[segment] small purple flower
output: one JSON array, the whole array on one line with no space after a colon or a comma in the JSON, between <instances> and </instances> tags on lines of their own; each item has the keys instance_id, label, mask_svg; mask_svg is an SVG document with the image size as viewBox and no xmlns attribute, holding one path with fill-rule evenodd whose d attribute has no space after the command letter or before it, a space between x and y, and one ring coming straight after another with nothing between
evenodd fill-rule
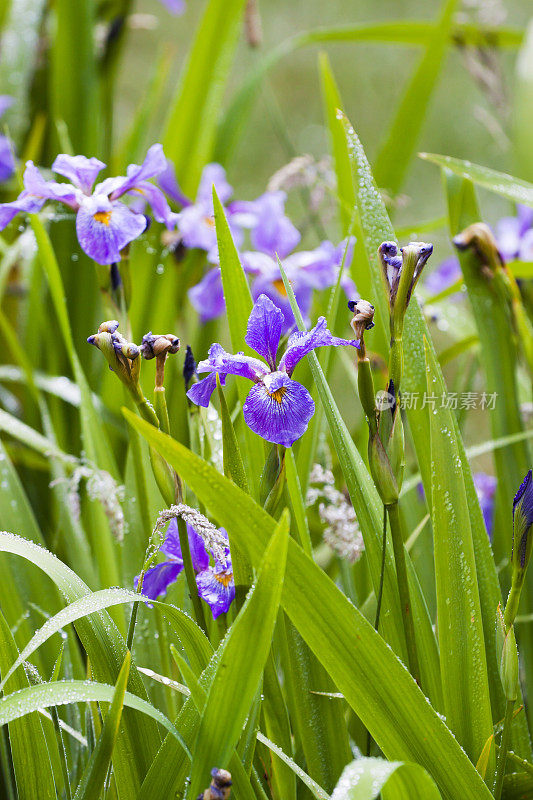
<instances>
[{"instance_id":1,"label":"small purple flower","mask_svg":"<svg viewBox=\"0 0 533 800\"><path fill-rule=\"evenodd\" d=\"M60 202L76 211L76 229L79 242L84 252L100 264L110 264L120 261L120 251L145 231L148 222L142 213L136 213L118 199L127 194L142 198L150 204L155 219L170 228L174 227L178 216L172 212L161 190L149 181L165 170L166 162L161 144L155 144L150 148L142 165L129 165L126 176L109 178L93 187L98 174L106 166L100 160L83 156L58 155L52 166L52 170L68 179L71 183L59 183L55 181L46 181L31 161L27 162L24 177L24 189L15 202L0 204L0 231L19 213L37 213L48 199Z\"/></svg>"},{"instance_id":2,"label":"small purple flower","mask_svg":"<svg viewBox=\"0 0 533 800\"><path fill-rule=\"evenodd\" d=\"M0 182L6 181L14 174L15 164L13 153L12 146L8 138L4 135L0 135ZM0 95L0 117L4 114L7 109L13 104L13 98L8 95Z\"/></svg>"},{"instance_id":3,"label":"small purple flower","mask_svg":"<svg viewBox=\"0 0 533 800\"><path fill-rule=\"evenodd\" d=\"M225 565L216 558L214 566L211 566L209 556L202 538L191 525L186 525L193 568L196 574L196 581L199 595L210 607L215 620L221 613L227 612L235 596L235 588L229 546L226 550L226 561ZM170 585L174 583L184 568L177 521L173 518L168 526L165 540L160 550L166 557L165 561L147 570L143 581L142 594L154 600L165 595ZM224 529L219 530L227 540L227 535ZM139 575L133 584L137 587Z\"/></svg>"},{"instance_id":4,"label":"small purple flower","mask_svg":"<svg viewBox=\"0 0 533 800\"><path fill-rule=\"evenodd\" d=\"M198 248L206 251L208 260L214 263L218 263L218 249L215 224L212 191L214 185L221 204L226 204L234 191L227 181L224 168L220 164L213 163L207 165L203 170L195 202L191 203L184 197L176 182L173 173L164 172L163 185L171 196L184 207L178 216L178 228L185 246L191 248ZM242 223L247 221L243 213L233 213L229 206L226 210L228 222L237 248L243 242L243 227Z\"/></svg>"},{"instance_id":5,"label":"small purple flower","mask_svg":"<svg viewBox=\"0 0 533 800\"><path fill-rule=\"evenodd\" d=\"M248 378L254 383L243 406L244 419L251 430L268 441L289 447L304 434L315 409L314 403L307 389L290 377L299 361L317 347L348 345L358 347L359 341L339 338L332 335L328 328L324 317L320 317L316 326L307 332L296 332L290 335L284 355L277 362L277 353L284 323L284 316L268 296L262 294L256 301L249 318L245 340L248 346L265 359L266 363L257 358L238 353L234 355L226 353L220 344L212 344L208 359L198 363L197 371L210 373L207 377L190 388L187 395L192 402L207 408L216 385L216 374L220 376L221 384L225 383L227 375L236 375Z\"/></svg>"},{"instance_id":6,"label":"small purple flower","mask_svg":"<svg viewBox=\"0 0 533 800\"><path fill-rule=\"evenodd\" d=\"M161 3L172 13L176 15L180 15L185 12L186 6L184 0L160 0Z\"/></svg>"},{"instance_id":7,"label":"small purple flower","mask_svg":"<svg viewBox=\"0 0 533 800\"><path fill-rule=\"evenodd\" d=\"M505 261L516 259L528 261L533 259L533 209L519 204L517 206L517 215L514 217L507 217L500 219L496 226L496 237L500 253Z\"/></svg>"}]
</instances>

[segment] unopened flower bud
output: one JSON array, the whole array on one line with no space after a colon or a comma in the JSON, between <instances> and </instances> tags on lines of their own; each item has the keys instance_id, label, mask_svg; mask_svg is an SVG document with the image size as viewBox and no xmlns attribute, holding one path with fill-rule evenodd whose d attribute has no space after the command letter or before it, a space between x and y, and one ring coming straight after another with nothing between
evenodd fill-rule
<instances>
[{"instance_id":1,"label":"unopened flower bud","mask_svg":"<svg viewBox=\"0 0 533 800\"><path fill-rule=\"evenodd\" d=\"M517 614L521 591L531 554L533 543L533 482L532 471L530 468L515 496L513 503L513 541L511 559L511 589L505 610L505 622L507 629L512 625Z\"/></svg>"},{"instance_id":2,"label":"unopened flower bud","mask_svg":"<svg viewBox=\"0 0 533 800\"><path fill-rule=\"evenodd\" d=\"M116 320L104 321L106 322L101 323L98 329L98 333L106 332L112 334L116 332L119 326L119 322Z\"/></svg>"},{"instance_id":3,"label":"unopened flower bud","mask_svg":"<svg viewBox=\"0 0 533 800\"><path fill-rule=\"evenodd\" d=\"M140 351L143 357L147 360L163 355L174 354L178 352L180 348L180 339L172 334L165 334L155 335L150 332L143 337Z\"/></svg>"},{"instance_id":4,"label":"unopened flower bud","mask_svg":"<svg viewBox=\"0 0 533 800\"><path fill-rule=\"evenodd\" d=\"M390 310L396 319L403 319L412 294L425 264L433 252L433 245L421 242L412 242L399 250L395 242L383 242L378 249L384 277L388 289Z\"/></svg>"},{"instance_id":5,"label":"unopened flower bud","mask_svg":"<svg viewBox=\"0 0 533 800\"><path fill-rule=\"evenodd\" d=\"M503 266L503 260L498 248L498 244L489 226L481 222L477 222L469 226L459 234L454 237L453 243L458 250L463 251L472 248L476 253L481 263L488 270L492 273Z\"/></svg>"},{"instance_id":6,"label":"unopened flower bud","mask_svg":"<svg viewBox=\"0 0 533 800\"><path fill-rule=\"evenodd\" d=\"M197 800L226 800L230 797L232 782L231 775L228 771L223 769L213 768L211 772L212 779L210 787L203 792L198 798Z\"/></svg>"},{"instance_id":7,"label":"unopened flower bud","mask_svg":"<svg viewBox=\"0 0 533 800\"><path fill-rule=\"evenodd\" d=\"M516 701L518 692L519 663L517 646L514 631L513 625L507 628L500 604L498 606L496 620L496 637L497 651L499 666L499 671L506 700L511 701Z\"/></svg>"},{"instance_id":8,"label":"unopened flower bud","mask_svg":"<svg viewBox=\"0 0 533 800\"><path fill-rule=\"evenodd\" d=\"M191 382L196 373L196 361L195 361L192 349L189 344L187 345L183 368L183 376L185 384L186 391L189 389Z\"/></svg>"},{"instance_id":9,"label":"unopened flower bud","mask_svg":"<svg viewBox=\"0 0 533 800\"><path fill-rule=\"evenodd\" d=\"M142 396L139 384L139 378L140 364L137 360L141 350L135 343L129 342L122 336L118 330L119 323L115 320L103 322L99 327L97 333L88 337L87 342L98 348L102 352L108 363L110 368L130 390L136 401Z\"/></svg>"},{"instance_id":10,"label":"unopened flower bud","mask_svg":"<svg viewBox=\"0 0 533 800\"><path fill-rule=\"evenodd\" d=\"M371 329L375 323L373 322L374 314L374 306L367 301L360 299L356 301L348 301L348 308L355 314L350 324L355 333L356 339L362 339L365 330Z\"/></svg>"}]
</instances>

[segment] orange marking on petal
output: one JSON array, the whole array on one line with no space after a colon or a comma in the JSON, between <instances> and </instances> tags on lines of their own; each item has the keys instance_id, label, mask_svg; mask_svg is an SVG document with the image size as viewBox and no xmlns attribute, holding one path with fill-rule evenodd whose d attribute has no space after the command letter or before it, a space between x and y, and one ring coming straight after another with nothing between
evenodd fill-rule
<instances>
[{"instance_id":1,"label":"orange marking on petal","mask_svg":"<svg viewBox=\"0 0 533 800\"><path fill-rule=\"evenodd\" d=\"M278 293L284 297L287 297L287 292L285 286L285 285L282 279L277 279L273 281L273 283L274 288L278 291Z\"/></svg>"},{"instance_id":2,"label":"orange marking on petal","mask_svg":"<svg viewBox=\"0 0 533 800\"><path fill-rule=\"evenodd\" d=\"M287 386L283 386L278 389L272 393L269 393L269 396L279 404L283 403L282 402L282 399L285 394L287 390Z\"/></svg>"},{"instance_id":3,"label":"orange marking on petal","mask_svg":"<svg viewBox=\"0 0 533 800\"><path fill-rule=\"evenodd\" d=\"M215 579L220 583L226 588L230 583L233 577L233 573L229 572L224 572L215 574Z\"/></svg>"},{"instance_id":4,"label":"orange marking on petal","mask_svg":"<svg viewBox=\"0 0 533 800\"><path fill-rule=\"evenodd\" d=\"M111 211L102 211L94 213L93 217L96 221L102 223L107 226L109 226L112 213Z\"/></svg>"},{"instance_id":5,"label":"orange marking on petal","mask_svg":"<svg viewBox=\"0 0 533 800\"><path fill-rule=\"evenodd\" d=\"M215 228L215 221L214 216L204 216L204 221L209 227L214 228Z\"/></svg>"}]
</instances>

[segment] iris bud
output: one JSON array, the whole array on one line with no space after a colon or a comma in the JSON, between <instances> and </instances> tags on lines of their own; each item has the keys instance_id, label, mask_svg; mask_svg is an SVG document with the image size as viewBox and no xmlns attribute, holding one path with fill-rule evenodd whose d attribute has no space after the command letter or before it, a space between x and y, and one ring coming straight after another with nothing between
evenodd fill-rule
<instances>
[{"instance_id":1,"label":"iris bud","mask_svg":"<svg viewBox=\"0 0 533 800\"><path fill-rule=\"evenodd\" d=\"M517 646L514 631L514 627L512 624L507 630L500 604L498 605L496 622L497 651L499 662L499 671L505 696L508 701L516 701L518 693L519 663Z\"/></svg>"}]
</instances>

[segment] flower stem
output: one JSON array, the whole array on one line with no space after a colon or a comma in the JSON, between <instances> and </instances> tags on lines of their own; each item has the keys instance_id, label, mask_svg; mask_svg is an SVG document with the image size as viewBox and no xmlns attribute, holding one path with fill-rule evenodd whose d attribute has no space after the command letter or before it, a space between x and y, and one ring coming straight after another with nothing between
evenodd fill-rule
<instances>
[{"instance_id":1,"label":"flower stem","mask_svg":"<svg viewBox=\"0 0 533 800\"><path fill-rule=\"evenodd\" d=\"M186 523L179 517L177 521L178 526L179 538L186 579L197 623L208 637L207 625L206 625L202 603L198 593L191 556Z\"/></svg>"},{"instance_id":2,"label":"flower stem","mask_svg":"<svg viewBox=\"0 0 533 800\"><path fill-rule=\"evenodd\" d=\"M375 630L378 631L379 627L380 616L382 601L384 581L384 577L386 553L387 531L387 509L385 505L383 508L383 522L382 545L380 577L380 580L377 598L376 612L374 626Z\"/></svg>"},{"instance_id":3,"label":"flower stem","mask_svg":"<svg viewBox=\"0 0 533 800\"><path fill-rule=\"evenodd\" d=\"M496 769L496 773L494 782L493 793L495 800L500 800L503 784L508 749L510 741L511 727L513 716L514 704L515 700L508 700L506 706L503 729L497 760Z\"/></svg>"},{"instance_id":4,"label":"flower stem","mask_svg":"<svg viewBox=\"0 0 533 800\"><path fill-rule=\"evenodd\" d=\"M409 671L420 686L420 676L415 637L414 625L412 616L403 538L401 528L398 502L387 506L395 560L399 594L407 648Z\"/></svg>"}]
</instances>

